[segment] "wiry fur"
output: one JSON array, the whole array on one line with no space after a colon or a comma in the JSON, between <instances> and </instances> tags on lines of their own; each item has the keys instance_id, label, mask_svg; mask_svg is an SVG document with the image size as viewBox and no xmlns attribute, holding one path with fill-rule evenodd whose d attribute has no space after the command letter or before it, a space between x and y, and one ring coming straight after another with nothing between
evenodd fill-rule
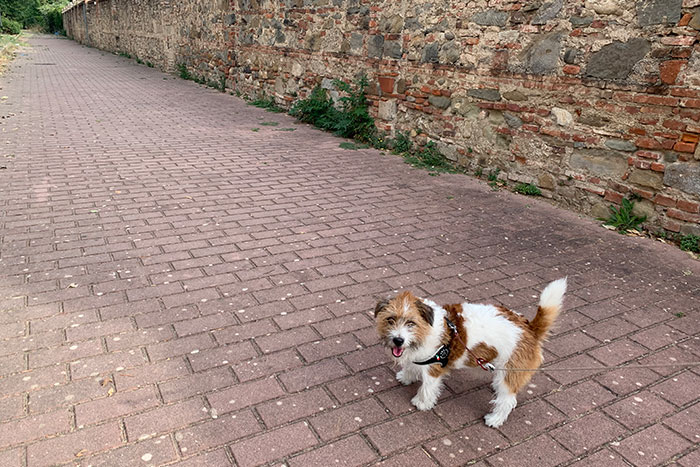
<instances>
[{"instance_id":1,"label":"wiry fur","mask_svg":"<svg viewBox=\"0 0 700 467\"><path fill-rule=\"evenodd\" d=\"M430 410L436 403L442 389L442 380L454 369L478 366L475 355L506 371L495 371L492 383L495 394L492 411L485 416L486 425L496 428L501 426L517 403L516 393L528 383L533 373L510 371L506 369L537 368L543 363L541 346L561 309L567 282L565 278L550 283L542 292L537 313L532 322L504 307L489 305L464 303L442 307L427 299L420 299L408 292L404 292L391 300L380 302L375 309L375 318L378 332L385 346L392 349L392 355L402 368L396 375L398 381L407 385L420 380L422 384L412 402L419 410ZM421 366L414 363L430 359L441 346L449 344L450 348L449 364L443 368L437 363ZM453 338L445 322L446 317L457 325L459 335ZM465 351L465 343L471 352Z\"/></svg>"}]
</instances>

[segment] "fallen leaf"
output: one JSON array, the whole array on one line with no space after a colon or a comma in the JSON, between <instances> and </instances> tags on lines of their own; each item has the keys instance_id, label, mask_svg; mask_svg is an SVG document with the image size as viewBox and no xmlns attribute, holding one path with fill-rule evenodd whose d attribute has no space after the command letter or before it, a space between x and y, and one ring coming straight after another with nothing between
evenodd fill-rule
<instances>
[{"instance_id":1,"label":"fallen leaf","mask_svg":"<svg viewBox=\"0 0 700 467\"><path fill-rule=\"evenodd\" d=\"M603 224L603 227L609 230L613 230L613 231L617 229L613 226L605 224Z\"/></svg>"},{"instance_id":2,"label":"fallen leaf","mask_svg":"<svg viewBox=\"0 0 700 467\"><path fill-rule=\"evenodd\" d=\"M115 394L116 391L114 387L110 387L107 393L107 396L110 397Z\"/></svg>"},{"instance_id":3,"label":"fallen leaf","mask_svg":"<svg viewBox=\"0 0 700 467\"><path fill-rule=\"evenodd\" d=\"M78 286L78 284L76 283L72 283L68 285L68 288L77 288Z\"/></svg>"},{"instance_id":4,"label":"fallen leaf","mask_svg":"<svg viewBox=\"0 0 700 467\"><path fill-rule=\"evenodd\" d=\"M76 457L81 457L85 455L88 451L87 449L82 449L76 453L75 456Z\"/></svg>"}]
</instances>

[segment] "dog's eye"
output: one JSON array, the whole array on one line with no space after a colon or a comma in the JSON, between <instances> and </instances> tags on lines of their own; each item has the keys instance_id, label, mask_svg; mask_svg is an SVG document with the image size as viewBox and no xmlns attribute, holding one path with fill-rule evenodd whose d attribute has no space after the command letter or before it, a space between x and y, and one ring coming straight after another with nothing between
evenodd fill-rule
<instances>
[{"instance_id":1,"label":"dog's eye","mask_svg":"<svg viewBox=\"0 0 700 467\"><path fill-rule=\"evenodd\" d=\"M413 327L416 326L416 323L412 321L407 321L406 325L409 327Z\"/></svg>"},{"instance_id":2,"label":"dog's eye","mask_svg":"<svg viewBox=\"0 0 700 467\"><path fill-rule=\"evenodd\" d=\"M391 317L390 317L386 319L387 324L391 325L395 324L395 319Z\"/></svg>"}]
</instances>

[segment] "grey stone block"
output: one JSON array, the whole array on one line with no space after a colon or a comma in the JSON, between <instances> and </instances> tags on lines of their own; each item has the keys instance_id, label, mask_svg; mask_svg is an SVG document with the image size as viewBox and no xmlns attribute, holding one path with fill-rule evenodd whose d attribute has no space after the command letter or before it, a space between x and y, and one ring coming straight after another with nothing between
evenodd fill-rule
<instances>
[{"instance_id":1,"label":"grey stone block","mask_svg":"<svg viewBox=\"0 0 700 467\"><path fill-rule=\"evenodd\" d=\"M641 38L634 38L625 43L616 41L604 46L592 55L586 69L586 75L600 79L619 80L627 78L631 72L635 64L647 55L651 47L648 40Z\"/></svg>"}]
</instances>

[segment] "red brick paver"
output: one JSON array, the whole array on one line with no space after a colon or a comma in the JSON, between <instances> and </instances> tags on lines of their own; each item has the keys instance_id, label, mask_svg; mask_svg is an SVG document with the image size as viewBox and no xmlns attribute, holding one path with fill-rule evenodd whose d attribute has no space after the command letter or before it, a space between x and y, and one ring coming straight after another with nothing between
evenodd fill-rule
<instances>
[{"instance_id":1,"label":"red brick paver","mask_svg":"<svg viewBox=\"0 0 700 467\"><path fill-rule=\"evenodd\" d=\"M537 293L548 281L568 274L570 288L564 311L545 354L552 367L674 363L700 360L700 266L675 248L647 240L622 237L541 201L495 191L464 175L431 176L375 150L348 151L338 148L339 140L280 115L249 107L239 99L63 39L36 35L2 77L0 176L0 464L4 466L65 465L121 466L138 465L215 466L273 464L302 465L540 465L698 465L698 370L678 367L539 373L519 398L520 404L499 431L484 426L490 392L488 376L479 370L453 375L433 412L417 413L409 401L417 388L398 385L389 358L378 345L371 322L375 300L404 287L437 300L482 300L509 305L532 317Z\"/></svg>"}]
</instances>

